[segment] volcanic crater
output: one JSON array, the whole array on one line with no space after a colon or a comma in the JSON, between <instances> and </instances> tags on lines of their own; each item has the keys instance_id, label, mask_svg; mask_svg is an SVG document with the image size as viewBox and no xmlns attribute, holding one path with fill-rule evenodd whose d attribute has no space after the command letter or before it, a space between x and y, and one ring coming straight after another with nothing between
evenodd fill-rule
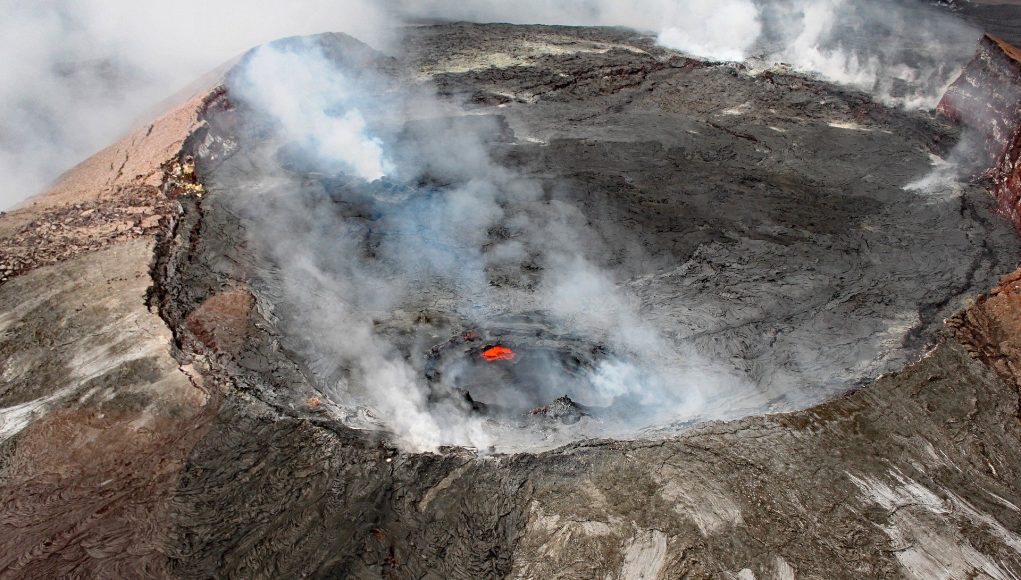
<instances>
[{"instance_id":1,"label":"volcanic crater","mask_svg":"<svg viewBox=\"0 0 1021 580\"><path fill-rule=\"evenodd\" d=\"M386 177L366 180L323 158L316 145L280 132L278 121L261 109L245 71L261 53L253 51L230 73L224 95L206 113L207 129L192 141L197 176L205 187L187 264L174 269L202 278L199 289L244 283L271 320L265 329L283 348L273 356L301 368L302 382L325 395L332 413L353 426L401 430L399 410L380 409L379 400L416 388L426 397L417 414L444 400L443 417L480 415L485 437L440 433L440 443L475 446L525 421L479 410L512 407L521 416L564 395L584 407L617 408L616 413L585 413L578 426L558 425L489 449L545 448L592 436L654 436L699 421L799 409L860 386L915 359L934 341L944 318L1014 265L1019 243L983 189L951 180L916 188L958 139L958 127L936 116L878 106L866 95L776 70L766 72L684 59L637 33L610 29L537 28L528 32L559 50L531 52L514 64L451 62L448 54L515 49L522 28L460 24L412 29L399 58L387 57L338 34L280 41L268 49L320 58L358 93L337 105L338 116L356 110L395 167ZM469 348L454 366L440 345L488 326L485 338L471 348L507 343L519 353L516 359L482 366ZM543 321L532 337L515 330L494 331L490 320L531 314ZM372 383L391 380L364 366L399 365L407 383L389 390ZM255 368L251 381L283 401L295 396ZM350 338L366 347L337 346Z\"/></svg>"},{"instance_id":2,"label":"volcanic crater","mask_svg":"<svg viewBox=\"0 0 1021 580\"><path fill-rule=\"evenodd\" d=\"M786 68L699 61L659 46L647 35L620 29L446 23L408 28L401 50L388 57L343 34L287 39L248 53L186 103L75 169L50 193L0 219L0 239L26 256L0 286L0 506L0 575L14 577L724 578L1019 576L1021 396L1021 276L1014 271L1020 244L982 179L944 171L965 129L935 112L903 110ZM984 52L1000 44L987 40L961 82L983 85ZM1008 186L1000 192L1002 212L1017 200ZM101 225L121 233L99 241L92 233ZM992 176L1009 186L1013 167ZM997 164L1015 163L1015 146Z\"/></svg>"}]
</instances>

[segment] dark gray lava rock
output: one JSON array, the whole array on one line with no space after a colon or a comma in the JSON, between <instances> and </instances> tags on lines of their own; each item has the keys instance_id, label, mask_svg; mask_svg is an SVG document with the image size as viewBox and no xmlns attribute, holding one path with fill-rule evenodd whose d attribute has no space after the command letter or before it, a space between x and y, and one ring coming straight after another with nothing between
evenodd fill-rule
<instances>
[{"instance_id":1,"label":"dark gray lava rock","mask_svg":"<svg viewBox=\"0 0 1021 580\"><path fill-rule=\"evenodd\" d=\"M559 421L565 424L572 424L578 422L586 413L569 397L565 395L556 399L549 404L533 409L529 414L534 417L541 417Z\"/></svg>"},{"instance_id":2,"label":"dark gray lava rock","mask_svg":"<svg viewBox=\"0 0 1021 580\"><path fill-rule=\"evenodd\" d=\"M532 207L570 206L572 218L588 226L580 250L636 296L639 311L655 315L665 344L725 363L750 381L743 390L716 394L715 404L741 419L703 422L685 430L665 421L629 439L583 437L577 429L590 424L580 394L558 398L541 412L562 438L515 447L515 430L504 430L495 451L445 447L419 453L397 445L386 421L336 386L369 389L320 334L293 322L327 316L329 299L303 319L283 288L286 263L268 261L259 228L286 215L257 212L259 204L311 202L331 210L286 226L289 237L329 264L340 216L359 224L356 248L372 259L390 233L365 198L337 196L329 177L304 173L297 187L276 191L256 188L268 159L280 161L227 91L212 97L180 156L193 155L201 188L174 190L180 211L155 248L137 241L26 274L0 287L0 352L5 353L0 455L0 575L21 578L72 576L402 578L844 578L1021 577L1021 424L1018 389L969 352L1011 371L1014 338L982 317L983 332L966 332L970 318L955 322L957 335L973 337L967 348L940 332L943 317L1015 265L1018 245L1008 223L994 216L987 192L968 185L925 194L902 187L930 171L930 152L945 152L957 130L930 115L882 108L863 95L779 71L755 75L733 66L690 63L644 36L622 30L449 24L414 29L400 59L386 59L335 35L321 38L327 55L356 57L360 67L378 61L391 80L435 82L450 108L499 118L493 138L479 140L499 166L544 184ZM432 348L473 327L446 301L455 289L425 284L412 301L371 321L399 360L421 361ZM525 259L488 270L483 285L507 305L526 303L545 264ZM388 203L399 203L409 191L442 190L463 158L444 174L438 161L419 183L384 188ZM500 241L533 214L510 203L480 243ZM143 306L146 267L153 252L148 306ZM63 386L50 393L29 391L49 382ZM32 410L53 409L31 427Z\"/></svg>"}]
</instances>

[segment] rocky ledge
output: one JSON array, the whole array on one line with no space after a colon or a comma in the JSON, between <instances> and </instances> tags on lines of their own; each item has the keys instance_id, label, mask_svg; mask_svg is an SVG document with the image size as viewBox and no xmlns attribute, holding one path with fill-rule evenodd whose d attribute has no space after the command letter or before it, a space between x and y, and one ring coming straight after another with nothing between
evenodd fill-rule
<instances>
[{"instance_id":1,"label":"rocky ledge","mask_svg":"<svg viewBox=\"0 0 1021 580\"><path fill-rule=\"evenodd\" d=\"M978 148L984 149L985 157L978 166L991 182L990 188L997 201L999 210L1005 216L1021 231L1021 215L1019 211L1021 200L1021 90L1021 50L993 35L986 34L980 43L975 57L965 68L959 77L949 88L937 107L938 111L964 124L977 132Z\"/></svg>"}]
</instances>

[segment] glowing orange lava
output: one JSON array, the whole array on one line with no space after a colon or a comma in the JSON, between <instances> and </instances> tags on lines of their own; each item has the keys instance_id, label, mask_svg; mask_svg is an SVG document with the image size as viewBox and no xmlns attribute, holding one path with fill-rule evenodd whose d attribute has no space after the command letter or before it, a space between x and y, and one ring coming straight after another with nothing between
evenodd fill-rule
<instances>
[{"instance_id":1,"label":"glowing orange lava","mask_svg":"<svg viewBox=\"0 0 1021 580\"><path fill-rule=\"evenodd\" d=\"M514 359L516 355L510 348L502 345L496 345L484 350L480 355L488 361L505 360L509 361Z\"/></svg>"}]
</instances>

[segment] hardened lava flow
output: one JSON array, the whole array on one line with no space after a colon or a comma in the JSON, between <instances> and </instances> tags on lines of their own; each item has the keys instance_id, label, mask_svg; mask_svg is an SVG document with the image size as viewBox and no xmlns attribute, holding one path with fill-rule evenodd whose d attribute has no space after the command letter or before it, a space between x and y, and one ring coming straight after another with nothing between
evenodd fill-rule
<instances>
[{"instance_id":1,"label":"hardened lava flow","mask_svg":"<svg viewBox=\"0 0 1021 580\"><path fill-rule=\"evenodd\" d=\"M243 285L267 318L263 333L280 348L249 370L248 385L287 408L314 397L329 403L316 411L357 429L384 430L401 439L502 451L545 449L585 437L656 437L701 421L804 408L902 366L931 345L944 318L1014 264L1018 244L1009 224L995 217L989 194L974 186L907 187L933 173L932 154L950 150L958 129L934 116L874 106L866 95L793 76L781 70L752 74L735 65L693 65L632 32L543 29L527 48L527 74L546 69L560 80L522 90L510 69L445 62L442 52L479 35L498 46L514 42L515 27L455 25L415 29L399 63L349 39L332 35L284 41L248 55L228 78L225 106L211 109L192 153L206 191L187 252L186 311L219 287ZM275 116L258 81L261 74L315 101L319 86L300 85L306 77L287 78L304 61L346 80L333 106L368 153L338 163L325 144L345 127L309 139ZM584 420L535 426L528 414L566 396ZM301 373L300 388L271 388L280 365ZM489 365L482 354L499 345L515 350ZM478 99L480 93L507 95L509 100ZM583 72L619 71L603 80Z\"/></svg>"},{"instance_id":2,"label":"hardened lava flow","mask_svg":"<svg viewBox=\"0 0 1021 580\"><path fill-rule=\"evenodd\" d=\"M0 291L0 577L780 578L1021 576L1021 489L1017 275L1018 239L982 182L947 178L945 162L991 130L934 113L885 107L866 95L777 67L701 62L661 47L649 36L617 29L461 24L410 27L401 51L389 58L342 34L288 39L249 53L187 103L71 172L55 193L0 219L0 238L14 247L29 224L54 247L81 236L70 258L45 267L26 259ZM91 231L138 213L140 230L90 247ZM1009 78L978 61L957 85ZM97 207L95 220L57 226L77 205ZM1017 139L1018 125L995 121Z\"/></svg>"},{"instance_id":3,"label":"hardened lava flow","mask_svg":"<svg viewBox=\"0 0 1021 580\"><path fill-rule=\"evenodd\" d=\"M430 349L425 367L433 397L461 397L470 406L471 412L490 417L516 421L519 426L527 428L537 418L554 418L563 423L574 423L587 415L607 419L612 417L612 408L595 406L606 402L590 399L599 389L591 383L593 373L598 363L609 358L606 349L568 336L559 336L550 332L537 316L518 316L511 320L490 321L484 328L467 330ZM566 406L560 414L550 414L549 404L554 401Z\"/></svg>"}]
</instances>

